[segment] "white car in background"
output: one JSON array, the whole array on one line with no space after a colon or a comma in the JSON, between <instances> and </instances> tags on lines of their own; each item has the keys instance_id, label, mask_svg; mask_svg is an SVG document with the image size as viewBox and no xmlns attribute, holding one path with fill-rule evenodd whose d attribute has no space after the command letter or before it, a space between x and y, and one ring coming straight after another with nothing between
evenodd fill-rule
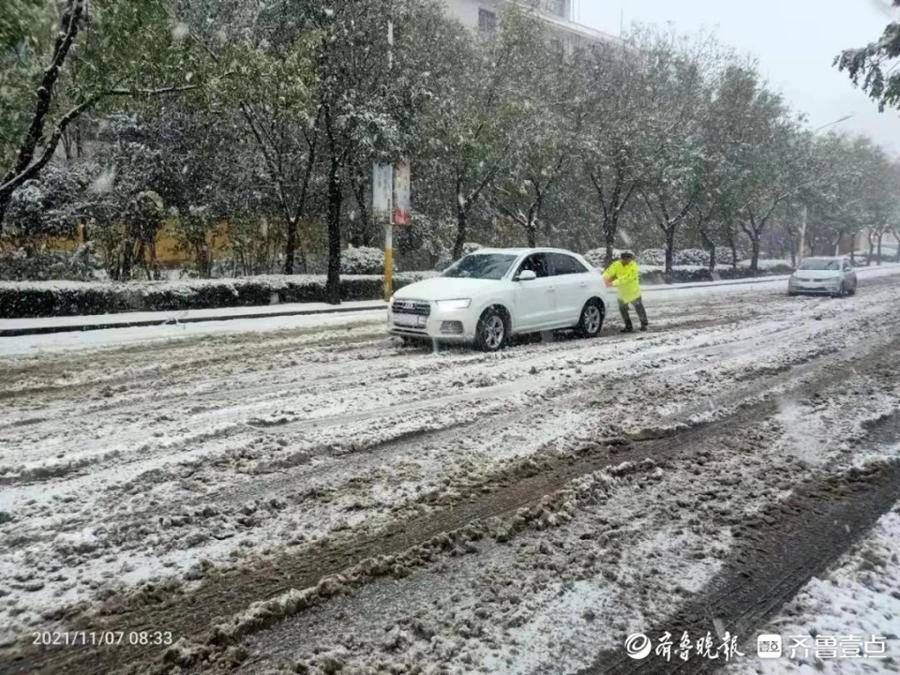
<instances>
[{"instance_id":1,"label":"white car in background","mask_svg":"<svg viewBox=\"0 0 900 675\"><path fill-rule=\"evenodd\" d=\"M406 338L473 343L484 351L496 351L502 348L513 335L565 329L577 329L584 337L594 337L600 334L606 314L608 302L601 274L581 256L566 250L537 248L533 249L481 249L459 260L439 276L415 283L398 290L391 299L388 322L389 333Z\"/></svg>"},{"instance_id":2,"label":"white car in background","mask_svg":"<svg viewBox=\"0 0 900 675\"><path fill-rule=\"evenodd\" d=\"M857 276L849 259L841 257L811 257L803 259L796 271L789 277L788 294L792 296L800 294L820 294L838 297L855 294L858 284Z\"/></svg>"}]
</instances>

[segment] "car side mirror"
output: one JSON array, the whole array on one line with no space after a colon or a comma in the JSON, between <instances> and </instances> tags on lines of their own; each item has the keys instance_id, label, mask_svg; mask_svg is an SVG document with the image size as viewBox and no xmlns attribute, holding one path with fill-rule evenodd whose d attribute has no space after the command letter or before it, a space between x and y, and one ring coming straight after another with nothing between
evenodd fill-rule
<instances>
[{"instance_id":1,"label":"car side mirror","mask_svg":"<svg viewBox=\"0 0 900 675\"><path fill-rule=\"evenodd\" d=\"M525 281L531 281L537 279L537 274L532 270L522 270L516 278L516 281L524 282Z\"/></svg>"}]
</instances>

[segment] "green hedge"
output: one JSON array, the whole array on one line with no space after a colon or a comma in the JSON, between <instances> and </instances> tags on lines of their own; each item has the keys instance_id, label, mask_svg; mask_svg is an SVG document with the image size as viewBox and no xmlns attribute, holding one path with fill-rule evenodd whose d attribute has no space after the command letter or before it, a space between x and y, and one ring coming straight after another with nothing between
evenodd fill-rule
<instances>
[{"instance_id":1,"label":"green hedge","mask_svg":"<svg viewBox=\"0 0 900 675\"><path fill-rule=\"evenodd\" d=\"M325 302L325 276L312 275L278 276L274 275L233 279L197 280L170 282L0 282L0 318L22 318L119 313L123 312L201 309L225 307L270 305L278 303ZM383 282L381 276L345 276L341 278L341 296L343 300L373 300L381 297ZM424 278L423 274L405 273L395 276L395 289Z\"/></svg>"}]
</instances>

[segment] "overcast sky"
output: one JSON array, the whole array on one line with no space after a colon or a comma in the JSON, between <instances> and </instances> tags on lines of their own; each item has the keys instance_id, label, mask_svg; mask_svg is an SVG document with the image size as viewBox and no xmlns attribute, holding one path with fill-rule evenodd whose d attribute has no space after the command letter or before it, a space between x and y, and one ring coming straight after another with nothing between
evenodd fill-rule
<instances>
[{"instance_id":1,"label":"overcast sky","mask_svg":"<svg viewBox=\"0 0 900 675\"><path fill-rule=\"evenodd\" d=\"M627 29L633 22L663 24L672 23L679 32L691 32L701 29L711 30L725 43L758 58L762 71L774 87L780 90L796 108L807 113L812 129L849 114L855 116L835 128L869 135L894 153L900 155L900 113L889 110L880 115L875 104L853 87L846 75L832 67L832 59L844 48L862 46L878 38L890 19L889 0L755 0L739 2L735 0L575 0L581 23L618 35L621 23Z\"/></svg>"}]
</instances>

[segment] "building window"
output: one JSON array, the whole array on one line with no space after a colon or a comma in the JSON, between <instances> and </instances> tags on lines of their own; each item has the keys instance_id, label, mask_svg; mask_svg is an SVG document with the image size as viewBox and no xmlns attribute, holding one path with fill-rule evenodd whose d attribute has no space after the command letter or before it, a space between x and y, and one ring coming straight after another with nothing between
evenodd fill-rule
<instances>
[{"instance_id":1,"label":"building window","mask_svg":"<svg viewBox=\"0 0 900 675\"><path fill-rule=\"evenodd\" d=\"M543 0L540 6L545 12L565 19L569 18L568 4L566 0Z\"/></svg>"},{"instance_id":2,"label":"building window","mask_svg":"<svg viewBox=\"0 0 900 675\"><path fill-rule=\"evenodd\" d=\"M496 30L497 20L496 14L491 11L483 9L479 9L479 30L486 32L493 32Z\"/></svg>"},{"instance_id":3,"label":"building window","mask_svg":"<svg viewBox=\"0 0 900 675\"><path fill-rule=\"evenodd\" d=\"M559 62L565 61L566 51L564 43L560 39L554 38L549 43L551 55Z\"/></svg>"}]
</instances>

